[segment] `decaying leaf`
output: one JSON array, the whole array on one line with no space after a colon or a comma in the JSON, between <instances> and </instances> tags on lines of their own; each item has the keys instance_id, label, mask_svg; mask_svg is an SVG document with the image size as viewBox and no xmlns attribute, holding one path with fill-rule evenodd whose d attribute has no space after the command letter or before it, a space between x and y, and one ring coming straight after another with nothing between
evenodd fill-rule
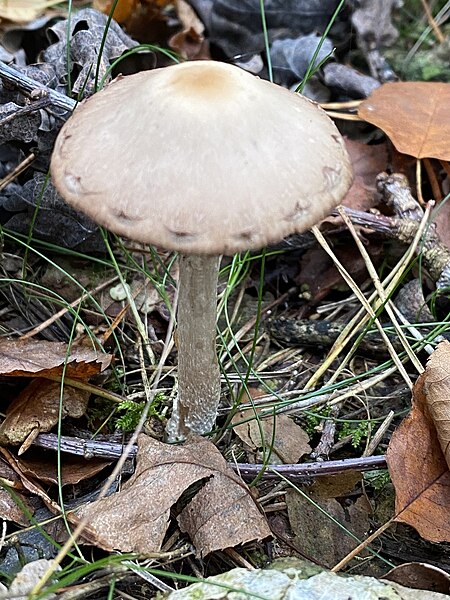
<instances>
[{"instance_id":1,"label":"decaying leaf","mask_svg":"<svg viewBox=\"0 0 450 600\"><path fill-rule=\"evenodd\" d=\"M27 377L43 377L61 374L64 364L67 363L65 375L72 378L88 378L102 371L110 365L112 359L111 355L95 351L91 348L71 346L70 353L68 345L62 342L53 342L33 339L21 340L11 340L5 339L0 342L0 375Z\"/></svg>"},{"instance_id":2,"label":"decaying leaf","mask_svg":"<svg viewBox=\"0 0 450 600\"><path fill-rule=\"evenodd\" d=\"M36 18L45 10L60 3L60 0L0 0L0 19L3 19L14 22L28 22L33 20Z\"/></svg>"},{"instance_id":3,"label":"decaying leaf","mask_svg":"<svg viewBox=\"0 0 450 600\"><path fill-rule=\"evenodd\" d=\"M388 160L386 144L368 145L354 140L346 139L346 147L349 153L354 171L354 180L351 187L343 201L343 205L358 210L364 211L368 210L374 206L377 200L375 180L378 174L385 169Z\"/></svg>"},{"instance_id":4,"label":"decaying leaf","mask_svg":"<svg viewBox=\"0 0 450 600\"><path fill-rule=\"evenodd\" d=\"M419 158L433 158L450 161L450 84L434 82L396 82L384 84L377 89L364 101L360 105L358 111L359 116L368 122L374 124L386 133L398 151Z\"/></svg>"},{"instance_id":5,"label":"decaying leaf","mask_svg":"<svg viewBox=\"0 0 450 600\"><path fill-rule=\"evenodd\" d=\"M411 412L394 433L387 451L387 459L389 470L396 492L396 520L404 522L414 527L423 538L435 542L450 541L450 523L448 517L450 509L450 472L438 439L438 435L427 405L427 398L429 385L436 393L439 388L446 394L447 373L450 369L449 362L444 368L444 357L448 357L449 342L442 342L429 360L431 367L427 366L426 371L418 378L413 391L413 408Z\"/></svg>"},{"instance_id":6,"label":"decaying leaf","mask_svg":"<svg viewBox=\"0 0 450 600\"><path fill-rule=\"evenodd\" d=\"M376 176L385 169L388 159L387 143L372 145L365 144L358 141L346 138L345 141L346 148L350 156L354 174L353 183L342 202L343 205L354 210L367 211L375 206L379 201L379 196L376 190ZM329 215L324 219L322 223L340 224L342 221L340 216ZM322 283L321 277L319 282Z\"/></svg>"},{"instance_id":7,"label":"decaying leaf","mask_svg":"<svg viewBox=\"0 0 450 600\"><path fill-rule=\"evenodd\" d=\"M61 384L38 378L30 383L15 399L7 409L5 419L0 427L0 441L1 445L20 444L26 441L27 448L39 433L50 431L58 422ZM65 386L63 391L61 419L70 416L76 418L83 416L87 407L89 392Z\"/></svg>"},{"instance_id":8,"label":"decaying leaf","mask_svg":"<svg viewBox=\"0 0 450 600\"><path fill-rule=\"evenodd\" d=\"M36 172L33 176L2 202L2 207L8 212L9 218L4 225L19 233L25 234L32 226L35 234L40 239L51 242L56 242L56 235L63 247L72 248L85 252L90 252L101 248L103 243L96 223L68 206L59 195L54 187L48 184L45 174ZM0 144L8 141L32 139L36 143L41 145L42 135L42 116L35 112L23 118L21 124L17 124L17 117L11 122L17 125L5 136L5 129L0 127ZM49 289L66 289L70 286L74 287L74 294L73 301L79 294L79 283L68 278L59 267L57 271L60 285ZM73 261L66 260L69 272L75 279L74 266ZM58 76L62 81L64 69L58 62ZM61 57L63 50L60 45L58 54L54 54ZM4 105L0 110L4 117ZM83 57L87 62L87 57L84 53ZM51 52L52 44L47 51ZM75 43L70 47L74 50ZM90 278L94 278L93 271ZM82 79L85 84L87 79ZM60 259L57 264L62 264ZM75 62L75 56L71 59ZM53 268L57 269L56 263ZM84 275L85 281L88 276Z\"/></svg>"},{"instance_id":9,"label":"decaying leaf","mask_svg":"<svg viewBox=\"0 0 450 600\"><path fill-rule=\"evenodd\" d=\"M180 516L181 525L191 535L200 556L215 550L270 536L270 530L247 487L234 472L229 469L217 448L207 440L198 437L180 446L166 445L142 434L139 438L139 448L135 473L120 491L98 502L85 506L78 511L78 517L86 517L91 528L95 530L97 537L95 544L106 550L116 549L127 552L137 552L145 554L159 551L168 526L170 509L189 486L201 480L208 480L207 484Z\"/></svg>"},{"instance_id":10,"label":"decaying leaf","mask_svg":"<svg viewBox=\"0 0 450 600\"><path fill-rule=\"evenodd\" d=\"M343 282L342 277L334 263L327 255L323 249L318 246L314 246L306 251L300 259L300 265L299 274L296 279L297 284L309 293L310 302L317 303L329 294L331 289L345 289L346 284ZM365 263L357 249L350 245L345 246L334 247L335 254L340 262L346 269L357 283L362 283L367 276L367 272ZM377 255L382 249L373 245L370 247L372 260L376 262Z\"/></svg>"},{"instance_id":11,"label":"decaying leaf","mask_svg":"<svg viewBox=\"0 0 450 600\"><path fill-rule=\"evenodd\" d=\"M351 534L362 540L370 527L369 517L370 513L370 506L366 498L362 496L355 502L345 508L334 498L321 498L311 494L311 498L315 504L294 490L289 490L286 495L286 501L291 528L294 535L293 544L303 556L311 556L321 564L331 568L351 551L355 545L355 541ZM329 518L330 516L344 526L351 533L346 535L345 531ZM318 509L317 504L324 512Z\"/></svg>"},{"instance_id":12,"label":"decaying leaf","mask_svg":"<svg viewBox=\"0 0 450 600\"><path fill-rule=\"evenodd\" d=\"M145 314L149 314L158 307L158 305L164 304L160 294L155 286L150 281L147 277L142 277L136 276L136 278L131 281L130 289L138 310Z\"/></svg>"},{"instance_id":13,"label":"decaying leaf","mask_svg":"<svg viewBox=\"0 0 450 600\"><path fill-rule=\"evenodd\" d=\"M302 456L310 452L309 437L305 431L290 418L286 415L269 415L262 419L261 410L256 408L237 411L232 420L233 429L243 442L253 451L260 453L264 447L266 451L265 460L277 464L297 463ZM251 387L249 391L254 400L266 393ZM248 397L245 393L242 400L243 404L248 402ZM260 416L258 421L255 416L255 411Z\"/></svg>"},{"instance_id":14,"label":"decaying leaf","mask_svg":"<svg viewBox=\"0 0 450 600\"><path fill-rule=\"evenodd\" d=\"M333 475L329 476L322 476L315 479L309 489L310 493L317 499L329 499L348 496L354 491L357 484L361 482L362 478L361 473L354 471L342 472L338 477Z\"/></svg>"}]
</instances>

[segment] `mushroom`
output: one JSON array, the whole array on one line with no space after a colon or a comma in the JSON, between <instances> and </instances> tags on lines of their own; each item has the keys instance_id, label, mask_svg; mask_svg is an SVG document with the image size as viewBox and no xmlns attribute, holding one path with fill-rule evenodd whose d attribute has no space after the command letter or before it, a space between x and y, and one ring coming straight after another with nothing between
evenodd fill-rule
<instances>
[{"instance_id":1,"label":"mushroom","mask_svg":"<svg viewBox=\"0 0 450 600\"><path fill-rule=\"evenodd\" d=\"M302 232L318 222L340 202L352 182L352 171L343 140L335 126L322 110L307 99L228 64L211 61L185 63L119 78L104 89L79 105L62 129L57 139L51 162L51 172L55 186L67 202L117 234L180 253L179 295L177 321L179 391L168 427L169 439L184 439L191 433L204 434L214 426L220 395L220 376L215 343L216 330L217 284L220 256L263 247L295 232Z\"/></svg>"}]
</instances>

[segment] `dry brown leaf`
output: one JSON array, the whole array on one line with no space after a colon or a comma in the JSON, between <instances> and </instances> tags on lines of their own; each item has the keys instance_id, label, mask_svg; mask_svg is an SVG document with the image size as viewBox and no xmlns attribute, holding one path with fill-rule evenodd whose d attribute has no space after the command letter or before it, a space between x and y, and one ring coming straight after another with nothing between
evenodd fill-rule
<instances>
[{"instance_id":1,"label":"dry brown leaf","mask_svg":"<svg viewBox=\"0 0 450 600\"><path fill-rule=\"evenodd\" d=\"M10 21L19 23L31 21L35 19L46 9L61 3L60 0L0 0L0 19L4 19Z\"/></svg>"},{"instance_id":2,"label":"dry brown leaf","mask_svg":"<svg viewBox=\"0 0 450 600\"><path fill-rule=\"evenodd\" d=\"M428 590L449 595L450 589L450 575L438 567L427 563L412 562L410 563L404 563L393 568L387 574L383 576L383 580L392 581L409 588L424 590Z\"/></svg>"},{"instance_id":3,"label":"dry brown leaf","mask_svg":"<svg viewBox=\"0 0 450 600\"><path fill-rule=\"evenodd\" d=\"M180 54L184 58L189 60L210 58L208 46L204 36L204 25L190 5L184 0L176 0L175 5L178 17L182 25L182 30L171 37L169 41L169 46Z\"/></svg>"},{"instance_id":4,"label":"dry brown leaf","mask_svg":"<svg viewBox=\"0 0 450 600\"><path fill-rule=\"evenodd\" d=\"M102 470L112 462L106 459L94 458L87 460L84 457L65 455L61 465L60 478L58 474L58 468L55 455L37 451L33 453L33 458L26 454L26 459L20 457L19 462L23 474L36 480L46 483L62 484L62 486L71 485L75 485L84 480L91 478Z\"/></svg>"},{"instance_id":5,"label":"dry brown leaf","mask_svg":"<svg viewBox=\"0 0 450 600\"><path fill-rule=\"evenodd\" d=\"M24 489L41 499L53 514L60 514L61 510L59 506L40 485L33 481L23 473L19 460L7 449L0 446L0 452L1 454L18 476Z\"/></svg>"},{"instance_id":6,"label":"dry brown leaf","mask_svg":"<svg viewBox=\"0 0 450 600\"><path fill-rule=\"evenodd\" d=\"M124 23L132 14L136 8L139 0L118 0L114 10L113 17L118 23ZM99 11L109 15L115 0L94 0L93 4L93 8Z\"/></svg>"},{"instance_id":7,"label":"dry brown leaf","mask_svg":"<svg viewBox=\"0 0 450 600\"><path fill-rule=\"evenodd\" d=\"M56 501L51 498L41 485L28 477L23 470L19 459L7 449L0 446L0 453L19 477L22 485L25 490L41 499L47 508L55 515L61 515L62 510ZM95 537L94 532L87 525L83 531L83 537L92 544ZM68 522L75 526L79 525L79 519L73 512L67 511L65 516ZM68 534L64 523L62 528L56 523L56 530L64 531L66 536ZM60 541L66 540L63 534ZM56 535L59 539L60 534ZM54 534L53 538L56 539Z\"/></svg>"},{"instance_id":8,"label":"dry brown leaf","mask_svg":"<svg viewBox=\"0 0 450 600\"><path fill-rule=\"evenodd\" d=\"M450 510L450 472L440 445L434 424L427 407L426 390L429 369L428 365L426 370L418 379L413 390L413 409L393 434L387 452L387 461L389 470L396 492L396 520L404 522L414 527L423 538L435 542L450 541L450 522L448 518ZM441 355L443 343L445 356L448 350L448 342L442 342L432 356L434 364L436 360L435 354ZM435 367L432 367L432 385L437 385Z\"/></svg>"},{"instance_id":9,"label":"dry brown leaf","mask_svg":"<svg viewBox=\"0 0 450 600\"><path fill-rule=\"evenodd\" d=\"M192 29L197 35L202 36L204 32L204 25L200 19L198 18L197 14L194 10L186 0L175 0L175 6L177 13L178 18L182 25L184 30Z\"/></svg>"},{"instance_id":10,"label":"dry brown leaf","mask_svg":"<svg viewBox=\"0 0 450 600\"><path fill-rule=\"evenodd\" d=\"M198 511L196 525L200 531L191 534L198 537L196 549L201 556L214 549L222 548L269 536L270 530L248 489L235 473L229 469L220 453L212 443L202 438L196 438L180 446L167 445L141 434L135 472L118 493L81 508L78 512L79 517L86 517L90 526L97 534L96 545L106 550L116 549L127 552L137 552L145 554L159 551L168 526L170 509L185 490L195 482L204 479L219 479L212 492L203 492L202 497L195 505ZM217 495L217 485L222 493ZM191 528L187 517L187 529Z\"/></svg>"},{"instance_id":11,"label":"dry brown leaf","mask_svg":"<svg viewBox=\"0 0 450 600\"><path fill-rule=\"evenodd\" d=\"M134 14L138 12L140 5L147 5L151 7L161 8L168 5L171 0L118 0L114 10L113 17L118 23L122 24L131 18ZM94 0L93 4L93 8L99 11L109 15L115 0Z\"/></svg>"},{"instance_id":12,"label":"dry brown leaf","mask_svg":"<svg viewBox=\"0 0 450 600\"><path fill-rule=\"evenodd\" d=\"M286 415L267 416L261 419L261 409L257 408L242 410L234 415L232 422L234 431L245 444L252 450L261 453L263 446L268 453L272 446L270 456L265 455L266 460L275 464L284 464L297 463L301 457L310 452L309 437L305 431L290 418ZM256 388L250 388L249 392L254 400L266 393ZM243 394L242 402L246 404L249 400L247 394ZM259 416L259 421L255 416L255 409Z\"/></svg>"},{"instance_id":13,"label":"dry brown leaf","mask_svg":"<svg viewBox=\"0 0 450 600\"><path fill-rule=\"evenodd\" d=\"M0 457L0 480L6 485L10 488L17 490L22 490L23 488L20 479L15 470L11 467L7 461Z\"/></svg>"},{"instance_id":14,"label":"dry brown leaf","mask_svg":"<svg viewBox=\"0 0 450 600\"><path fill-rule=\"evenodd\" d=\"M0 519L14 522L24 526L29 525L29 520L25 515L14 498L18 496L23 504L28 510L30 514L34 514L34 509L24 495L19 492L24 489L20 479L17 474L8 464L5 460L0 459L0 480L2 484L0 491ZM7 486L14 490L14 497L2 486Z\"/></svg>"},{"instance_id":15,"label":"dry brown leaf","mask_svg":"<svg viewBox=\"0 0 450 600\"><path fill-rule=\"evenodd\" d=\"M62 342L54 342L31 339L23 340L11 340L5 339L0 342L0 375L27 377L45 377L51 375L60 375L66 362L67 366L65 372L66 377L86 379L108 367L112 359L111 355L95 351L91 348L79 347L72 346L68 354L68 345Z\"/></svg>"},{"instance_id":16,"label":"dry brown leaf","mask_svg":"<svg viewBox=\"0 0 450 600\"><path fill-rule=\"evenodd\" d=\"M386 133L398 151L419 158L433 158L450 161L450 84L434 82L396 82L383 84L377 89L364 101L359 106L358 115L368 122L378 127Z\"/></svg>"},{"instance_id":17,"label":"dry brown leaf","mask_svg":"<svg viewBox=\"0 0 450 600\"><path fill-rule=\"evenodd\" d=\"M1 445L20 444L26 441L27 448L40 432L50 431L58 422L61 384L38 378L30 383L13 401L7 409L5 419L0 427L0 441ZM69 416L78 418L84 415L89 400L89 392L65 386L63 390L62 409L61 419Z\"/></svg>"},{"instance_id":18,"label":"dry brown leaf","mask_svg":"<svg viewBox=\"0 0 450 600\"><path fill-rule=\"evenodd\" d=\"M257 508L255 502L246 486L242 486L236 479L230 482L229 473L216 472L181 513L177 520L181 530L189 535L199 555L203 557L211 552L238 545L257 539L272 535L264 518Z\"/></svg>"},{"instance_id":19,"label":"dry brown leaf","mask_svg":"<svg viewBox=\"0 0 450 600\"><path fill-rule=\"evenodd\" d=\"M10 521L25 527L29 525L30 521L29 519L18 505L17 498L20 498L20 505L26 507L29 514L34 514L34 509L25 495L15 492L14 497L5 490L6 489L0 488L0 519L7 521Z\"/></svg>"},{"instance_id":20,"label":"dry brown leaf","mask_svg":"<svg viewBox=\"0 0 450 600\"><path fill-rule=\"evenodd\" d=\"M428 410L434 424L442 451L450 468L450 343L447 341L442 341L438 346L428 360L426 368L426 376L424 384L424 389Z\"/></svg>"}]
</instances>

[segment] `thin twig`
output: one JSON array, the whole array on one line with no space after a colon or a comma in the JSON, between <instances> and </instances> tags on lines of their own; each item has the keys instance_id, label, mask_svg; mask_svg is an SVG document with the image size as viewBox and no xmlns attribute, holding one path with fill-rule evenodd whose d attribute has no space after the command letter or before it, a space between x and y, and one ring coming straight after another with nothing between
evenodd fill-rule
<instances>
[{"instance_id":1,"label":"thin twig","mask_svg":"<svg viewBox=\"0 0 450 600\"><path fill-rule=\"evenodd\" d=\"M386 293L389 297L393 293L409 265L429 224L429 219L435 202L430 201L427 205L413 240L403 257L385 279L381 284L386 291ZM356 341L346 356L341 362L339 366L330 378L328 384L334 383L337 379L349 360L356 348ZM368 301L374 304L374 309L376 313L383 303L377 298L377 292L373 292ZM360 328L364 327L369 322L369 317L366 316L361 319ZM363 310L361 308L361 316Z\"/></svg>"},{"instance_id":2,"label":"thin twig","mask_svg":"<svg viewBox=\"0 0 450 600\"><path fill-rule=\"evenodd\" d=\"M439 161L442 167L445 171L448 177L450 178L450 165L448 161L445 161L441 160Z\"/></svg>"},{"instance_id":3,"label":"thin twig","mask_svg":"<svg viewBox=\"0 0 450 600\"><path fill-rule=\"evenodd\" d=\"M331 118L345 120L353 121L364 122L364 119L355 114L347 113L341 112L343 113L327 110L326 112L329 117Z\"/></svg>"},{"instance_id":4,"label":"thin twig","mask_svg":"<svg viewBox=\"0 0 450 600\"><path fill-rule=\"evenodd\" d=\"M229 463L229 466L239 473L244 480L252 480L263 468L271 470L265 470L264 478L276 480L278 472L293 480L303 480L308 477L337 474L348 471L365 471L386 468L386 460L384 456L371 456L366 457L298 464L267 465L248 463ZM135 457L137 453L137 446L133 444L126 453L127 446L121 443L96 440L88 440L67 436L61 436L59 446L64 453L92 458L118 459L124 456ZM32 445L55 451L58 447L58 435L50 433L38 434Z\"/></svg>"},{"instance_id":5,"label":"thin twig","mask_svg":"<svg viewBox=\"0 0 450 600\"><path fill-rule=\"evenodd\" d=\"M320 107L325 110L343 110L347 109L358 108L363 100L351 100L349 101L337 102L319 103Z\"/></svg>"},{"instance_id":6,"label":"thin twig","mask_svg":"<svg viewBox=\"0 0 450 600\"><path fill-rule=\"evenodd\" d=\"M396 307L394 303L391 304L392 308L396 314L399 319L407 329L408 331L417 341L424 342L425 338L418 328L412 325L406 318L400 310ZM431 344L425 343L427 344L423 344L423 350L430 355L434 352L434 348Z\"/></svg>"},{"instance_id":7,"label":"thin twig","mask_svg":"<svg viewBox=\"0 0 450 600\"><path fill-rule=\"evenodd\" d=\"M7 81L15 86L22 92L29 96L36 90L42 90L46 95L52 105L71 112L76 107L76 101L46 86L40 82L36 81L13 68L0 61L0 78Z\"/></svg>"},{"instance_id":8,"label":"thin twig","mask_svg":"<svg viewBox=\"0 0 450 600\"><path fill-rule=\"evenodd\" d=\"M368 378L358 382L345 388L345 391L336 390L330 393L319 394L306 399L295 401L289 404L285 403L282 407L275 407L276 414L281 414L283 413L290 414L322 405L332 406L342 403L345 399L350 398L375 386L395 373L397 369L395 365L394 366ZM260 409L262 417L267 414L273 415L274 407ZM281 400L288 397L293 392L286 392L281 395ZM308 391L305 387L302 391L293 391L294 394L299 395ZM253 402L256 404L263 398L259 398ZM240 406L244 410L250 406Z\"/></svg>"},{"instance_id":9,"label":"thin twig","mask_svg":"<svg viewBox=\"0 0 450 600\"><path fill-rule=\"evenodd\" d=\"M23 160L9 173L0 181L0 191L2 190L13 181L31 165L34 161L36 157L34 153L31 153Z\"/></svg>"},{"instance_id":10,"label":"thin twig","mask_svg":"<svg viewBox=\"0 0 450 600\"><path fill-rule=\"evenodd\" d=\"M64 385L85 391L98 397L100 397L113 402L120 403L127 399L127 398L115 393L80 379L74 379L67 377L63 377L59 375L48 374L40 377L53 381L64 383Z\"/></svg>"},{"instance_id":11,"label":"thin twig","mask_svg":"<svg viewBox=\"0 0 450 600\"><path fill-rule=\"evenodd\" d=\"M350 340L354 335L354 329L361 330L368 322L370 317L365 315L365 308L362 307L345 328L334 344L328 355L306 384L305 389L312 389L340 353L342 349ZM429 219L434 202L430 201L426 206L423 217L417 229L413 240L409 247L402 258L382 283L387 295L391 294L402 277L405 270L413 257L425 231L429 224ZM328 383L334 382L342 371L353 352L354 348L351 349ZM367 301L370 303L374 302L378 294L374 292ZM379 305L375 305L375 311L379 309Z\"/></svg>"},{"instance_id":12,"label":"thin twig","mask_svg":"<svg viewBox=\"0 0 450 600\"><path fill-rule=\"evenodd\" d=\"M423 161L432 190L433 196L435 201L440 202L443 198L443 196L440 188L439 183L437 176L430 159L424 157Z\"/></svg>"},{"instance_id":13,"label":"thin twig","mask_svg":"<svg viewBox=\"0 0 450 600\"><path fill-rule=\"evenodd\" d=\"M372 455L381 441L389 427L395 415L394 411L391 410L386 417L370 441L368 445L363 454L363 456L367 457Z\"/></svg>"},{"instance_id":14,"label":"thin twig","mask_svg":"<svg viewBox=\"0 0 450 600\"><path fill-rule=\"evenodd\" d=\"M422 193L422 176L421 159L417 157L416 162L416 187L417 199L419 203L422 207L426 204L425 203Z\"/></svg>"},{"instance_id":15,"label":"thin twig","mask_svg":"<svg viewBox=\"0 0 450 600\"><path fill-rule=\"evenodd\" d=\"M427 0L421 0L422 5L426 14L429 25L433 31L438 42L441 44L445 41L445 37L441 31L433 15L429 6Z\"/></svg>"},{"instance_id":16,"label":"thin twig","mask_svg":"<svg viewBox=\"0 0 450 600\"><path fill-rule=\"evenodd\" d=\"M412 389L413 385L411 380L390 341L374 310L350 275L337 258L333 252L319 229L316 226L311 229L319 243L332 260L343 278L358 298L377 328L385 343L391 357L394 363L410 389Z\"/></svg>"},{"instance_id":17,"label":"thin twig","mask_svg":"<svg viewBox=\"0 0 450 600\"><path fill-rule=\"evenodd\" d=\"M394 516L367 538L362 542L352 551L332 568L330 572L337 572L345 566L355 557L363 550L373 541L378 537L396 520Z\"/></svg>"},{"instance_id":18,"label":"thin twig","mask_svg":"<svg viewBox=\"0 0 450 600\"><path fill-rule=\"evenodd\" d=\"M68 305L34 328L20 337L21 340L30 338L40 333L56 321L67 313L70 309L75 307L88 298L91 297L103 289L114 283L118 279L118 275L99 284L94 290L85 293Z\"/></svg>"},{"instance_id":19,"label":"thin twig","mask_svg":"<svg viewBox=\"0 0 450 600\"><path fill-rule=\"evenodd\" d=\"M380 280L371 260L352 223L342 206L338 206L338 211L345 224L346 224L360 252L378 295L393 325L402 344L412 363L420 375L423 372L424 368L414 353L397 319L394 311L392 307L392 302L387 295L385 290L381 284ZM412 389L412 383L409 377L410 385L410 389Z\"/></svg>"}]
</instances>

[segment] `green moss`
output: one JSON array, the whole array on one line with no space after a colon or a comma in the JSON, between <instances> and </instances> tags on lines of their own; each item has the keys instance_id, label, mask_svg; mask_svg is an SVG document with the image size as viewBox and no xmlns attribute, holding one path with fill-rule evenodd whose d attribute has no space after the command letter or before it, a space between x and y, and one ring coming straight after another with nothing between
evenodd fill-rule
<instances>
[{"instance_id":1,"label":"green moss","mask_svg":"<svg viewBox=\"0 0 450 600\"><path fill-rule=\"evenodd\" d=\"M114 419L115 428L127 432L135 431L147 402L135 402L131 400L126 400L117 405L117 411L124 413ZM154 416L159 417L160 408L166 399L164 394L160 393L156 394L150 407L148 414L149 417Z\"/></svg>"},{"instance_id":2,"label":"green moss","mask_svg":"<svg viewBox=\"0 0 450 600\"><path fill-rule=\"evenodd\" d=\"M366 439L369 432L369 421L362 421L358 423L348 423L344 422L341 427L338 434L338 438L342 439L348 436L351 436L351 445L356 449L360 447L364 439Z\"/></svg>"}]
</instances>

